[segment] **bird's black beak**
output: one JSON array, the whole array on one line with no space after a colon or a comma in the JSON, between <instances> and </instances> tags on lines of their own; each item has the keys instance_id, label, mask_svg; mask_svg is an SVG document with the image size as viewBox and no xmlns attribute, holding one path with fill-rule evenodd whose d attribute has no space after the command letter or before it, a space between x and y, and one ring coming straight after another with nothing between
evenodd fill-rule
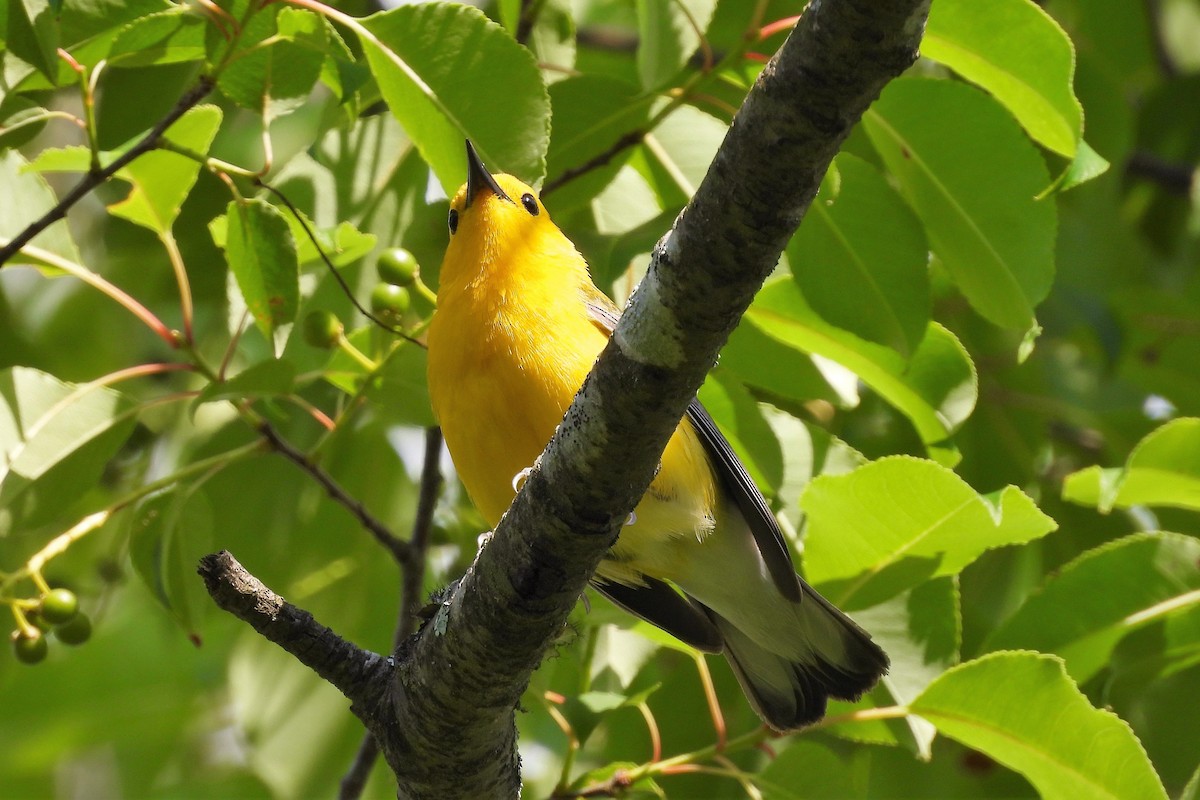
<instances>
[{"instance_id":1,"label":"bird's black beak","mask_svg":"<svg viewBox=\"0 0 1200 800\"><path fill-rule=\"evenodd\" d=\"M467 185L465 206L469 208L478 193L485 188L489 190L497 197L510 202L512 201L485 167L469 139L466 142L467 166Z\"/></svg>"}]
</instances>

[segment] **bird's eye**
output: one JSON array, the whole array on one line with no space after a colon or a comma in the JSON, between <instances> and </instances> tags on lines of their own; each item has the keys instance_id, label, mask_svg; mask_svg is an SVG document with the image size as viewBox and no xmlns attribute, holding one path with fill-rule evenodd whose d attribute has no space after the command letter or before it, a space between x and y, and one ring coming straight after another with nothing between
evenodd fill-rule
<instances>
[{"instance_id":1,"label":"bird's eye","mask_svg":"<svg viewBox=\"0 0 1200 800\"><path fill-rule=\"evenodd\" d=\"M448 217L448 223L449 231L451 235L455 234L458 226L459 214L456 209L450 209Z\"/></svg>"},{"instance_id":2,"label":"bird's eye","mask_svg":"<svg viewBox=\"0 0 1200 800\"><path fill-rule=\"evenodd\" d=\"M539 213L539 208L536 200L531 193L524 193L521 198L521 202L526 211L532 216L537 216Z\"/></svg>"}]
</instances>

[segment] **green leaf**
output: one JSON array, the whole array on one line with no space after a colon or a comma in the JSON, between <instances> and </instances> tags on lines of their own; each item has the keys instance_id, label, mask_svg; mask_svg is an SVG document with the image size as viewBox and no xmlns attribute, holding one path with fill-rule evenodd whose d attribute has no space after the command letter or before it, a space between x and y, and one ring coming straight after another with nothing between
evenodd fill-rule
<instances>
[{"instance_id":1,"label":"green leaf","mask_svg":"<svg viewBox=\"0 0 1200 800\"><path fill-rule=\"evenodd\" d=\"M1039 200L1050 194L1061 193L1094 179L1107 172L1111 165L1105 158L1098 153L1084 140L1080 140L1075 158L1070 163L1064 171L1055 179L1054 183L1039 195Z\"/></svg>"},{"instance_id":2,"label":"green leaf","mask_svg":"<svg viewBox=\"0 0 1200 800\"><path fill-rule=\"evenodd\" d=\"M227 240L225 244L226 257L246 304L268 341L273 341L275 331L281 326L294 321L299 301L298 264L295 245L283 215L273 206L259 199L230 202L227 209Z\"/></svg>"},{"instance_id":3,"label":"green leaf","mask_svg":"<svg viewBox=\"0 0 1200 800\"><path fill-rule=\"evenodd\" d=\"M535 187L545 175L545 154L549 138L550 101L533 56L476 8L445 3L430 3L404 6L366 18L358 31L372 71L388 105L450 196L465 181L466 165L462 139L470 138L491 171L512 173Z\"/></svg>"},{"instance_id":4,"label":"green leaf","mask_svg":"<svg viewBox=\"0 0 1200 800\"><path fill-rule=\"evenodd\" d=\"M267 122L296 109L304 103L320 75L324 63L325 29L314 13L301 9L282 8L273 14L266 10L253 15L242 34L243 56L230 62L220 75L218 85L222 93L235 103L263 114ZM297 41L294 36L299 36L306 41Z\"/></svg>"},{"instance_id":5,"label":"green leaf","mask_svg":"<svg viewBox=\"0 0 1200 800\"><path fill-rule=\"evenodd\" d=\"M645 89L658 89L678 73L701 43L701 35L711 20L717 4L716 0L637 0L639 44L637 51L638 74Z\"/></svg>"},{"instance_id":6,"label":"green leaf","mask_svg":"<svg viewBox=\"0 0 1200 800\"><path fill-rule=\"evenodd\" d=\"M187 6L178 6L168 10L140 17L122 28L115 38L108 56L108 64L115 67L134 67L196 61L205 58L205 32L207 27L204 19Z\"/></svg>"},{"instance_id":7,"label":"green leaf","mask_svg":"<svg viewBox=\"0 0 1200 800\"><path fill-rule=\"evenodd\" d=\"M290 362L273 358L269 358L243 370L225 381L211 383L202 390L193 403L193 409L200 404L221 400L237 400L249 398L268 397L288 394L294 389L295 369Z\"/></svg>"},{"instance_id":8,"label":"green leaf","mask_svg":"<svg viewBox=\"0 0 1200 800\"><path fill-rule=\"evenodd\" d=\"M0 151L22 146L43 130L47 121L52 118L49 111L23 96L11 94L0 100Z\"/></svg>"},{"instance_id":9,"label":"green leaf","mask_svg":"<svg viewBox=\"0 0 1200 800\"><path fill-rule=\"evenodd\" d=\"M1054 19L1031 0L994 0L984 3L967 0L940 0L931 7L921 53L946 65L967 79L981 86L1002 102L1036 141L1068 158L1074 158L1082 134L1083 110L1073 91L1075 55L1070 39Z\"/></svg>"},{"instance_id":10,"label":"green leaf","mask_svg":"<svg viewBox=\"0 0 1200 800\"><path fill-rule=\"evenodd\" d=\"M554 180L564 175L568 170L577 169L609 152L622 136L645 125L648 119L652 95L644 95L638 86L609 76L585 74L568 78L551 85L549 92L553 114L552 133L546 158L548 179ZM602 165L555 189L547 199L553 212L574 208L596 195L612 180L634 151L631 146L616 153Z\"/></svg>"},{"instance_id":11,"label":"green leaf","mask_svg":"<svg viewBox=\"0 0 1200 800\"><path fill-rule=\"evenodd\" d=\"M820 475L810 483L800 501L809 521L804 556L805 574L835 605L848 610L870 607L934 577L955 575L989 549L1032 541L1054 530L1056 526L1022 491L1011 485L994 496L981 496L952 471L932 462L905 456L893 456L874 461L846 475Z\"/></svg>"},{"instance_id":12,"label":"green leaf","mask_svg":"<svg viewBox=\"0 0 1200 800\"><path fill-rule=\"evenodd\" d=\"M810 737L789 737L791 741L753 780L753 784L761 789L764 800L808 800L812 798L858 798L867 796L863 788L866 782L868 765L865 760L840 757L829 743Z\"/></svg>"},{"instance_id":13,"label":"green leaf","mask_svg":"<svg viewBox=\"0 0 1200 800\"><path fill-rule=\"evenodd\" d=\"M807 352L781 339L770 336L751 321L743 319L720 352L720 364L748 385L781 399L801 403L819 399L835 402L843 401L826 380ZM856 395L847 404L857 403Z\"/></svg>"},{"instance_id":14,"label":"green leaf","mask_svg":"<svg viewBox=\"0 0 1200 800\"><path fill-rule=\"evenodd\" d=\"M336 228L318 228L315 223L302 212L298 216L290 210L280 211L287 223L296 246L297 260L301 266L322 261L317 244L335 267L343 267L353 263L373 251L378 238L373 234L360 232L351 222L341 221ZM212 237L218 247L224 247L227 237L228 219L223 215L212 220L209 226ZM301 222L301 218L307 226L307 232Z\"/></svg>"},{"instance_id":15,"label":"green leaf","mask_svg":"<svg viewBox=\"0 0 1200 800\"><path fill-rule=\"evenodd\" d=\"M1135 505L1168 506L1200 511L1200 418L1181 418L1163 425L1142 439L1131 453L1124 467L1108 469L1092 466L1067 476L1063 485L1063 499L1079 504L1095 506L1105 514L1116 508L1125 508Z\"/></svg>"},{"instance_id":16,"label":"green leaf","mask_svg":"<svg viewBox=\"0 0 1200 800\"><path fill-rule=\"evenodd\" d=\"M1082 684L1106 666L1116 645L1125 635L1141 627L1177 614L1199 614L1200 605L1200 539L1171 533L1145 533L1129 536L1088 551L1060 570L1011 617L991 633L984 646L989 650L1027 648L1061 655L1072 678Z\"/></svg>"},{"instance_id":17,"label":"green leaf","mask_svg":"<svg viewBox=\"0 0 1200 800\"><path fill-rule=\"evenodd\" d=\"M977 396L977 379L974 368L964 348L950 332L936 323L930 323L912 358L907 361L892 349L866 342L848 332L830 325L812 311L796 283L790 280L776 280L764 286L744 319L767 335L783 343L831 360L851 370L876 392L910 419L924 442L930 446L943 443L971 413Z\"/></svg>"},{"instance_id":18,"label":"green leaf","mask_svg":"<svg viewBox=\"0 0 1200 800\"><path fill-rule=\"evenodd\" d=\"M119 171L116 176L128 182L134 187L126 198L109 206L110 213L161 234L170 231L184 201L194 185L201 165L195 160L173 152L159 149L144 154ZM205 105L190 109L163 134L170 142L199 154L206 154L221 123L222 113L217 106Z\"/></svg>"},{"instance_id":19,"label":"green leaf","mask_svg":"<svg viewBox=\"0 0 1200 800\"><path fill-rule=\"evenodd\" d=\"M133 404L122 394L98 384L68 384L35 369L14 367L0 371L0 538L17 526L45 520L63 511L69 499L76 498L96 484L109 460L129 436L136 422Z\"/></svg>"},{"instance_id":20,"label":"green leaf","mask_svg":"<svg viewBox=\"0 0 1200 800\"><path fill-rule=\"evenodd\" d=\"M135 570L154 596L170 613L188 635L198 644L197 625L210 602L195 574L196 565L201 556L211 551L213 524L212 510L203 493L197 493L191 485L175 488L149 498L138 506L131 521L129 546L130 558Z\"/></svg>"},{"instance_id":21,"label":"green leaf","mask_svg":"<svg viewBox=\"0 0 1200 800\"><path fill-rule=\"evenodd\" d=\"M1143 748L1127 724L1112 713L1093 708L1068 677L1059 659L1034 653L1001 652L953 668L933 683L908 709L933 723L940 732L981 752L1025 776L1044 798L1071 800L1081 797L1118 800L1130 798L1163 798L1167 795Z\"/></svg>"},{"instance_id":22,"label":"green leaf","mask_svg":"<svg viewBox=\"0 0 1200 800\"><path fill-rule=\"evenodd\" d=\"M681 106L660 122L652 132L645 135L630 164L640 172L654 190L662 208L679 208L688 202L703 179L716 153L728 130L728 125L716 117L690 106ZM668 104L662 101L653 108L656 114Z\"/></svg>"},{"instance_id":23,"label":"green leaf","mask_svg":"<svg viewBox=\"0 0 1200 800\"><path fill-rule=\"evenodd\" d=\"M59 46L59 28L55 13L48 0L11 0L6 4L7 28L5 44L12 55L35 69L53 85L59 72L59 60L56 52ZM13 87L6 85L6 90Z\"/></svg>"},{"instance_id":24,"label":"green leaf","mask_svg":"<svg viewBox=\"0 0 1200 800\"><path fill-rule=\"evenodd\" d=\"M918 219L886 180L867 163L845 152L836 158L803 222L787 249L791 269L811 306L824 320L865 340L883 344L908 357L924 337L931 312L927 246Z\"/></svg>"},{"instance_id":25,"label":"green leaf","mask_svg":"<svg viewBox=\"0 0 1200 800\"><path fill-rule=\"evenodd\" d=\"M14 150L0 152L0 186L5 187L0 193L0 240L7 243L57 203L56 196L44 179L30 170L24 158ZM61 256L78 264L82 258L64 219L52 224L35 237L32 244ZM17 252L9 264L38 264Z\"/></svg>"},{"instance_id":26,"label":"green leaf","mask_svg":"<svg viewBox=\"0 0 1200 800\"><path fill-rule=\"evenodd\" d=\"M931 246L973 307L994 324L1026 331L1034 324L1034 307L1046 297L1053 279L1056 211L1053 203L1034 199L1051 182L1042 158L1011 117L995 101L970 86L944 80L904 78L891 82L863 119L865 131L924 224Z\"/></svg>"}]
</instances>

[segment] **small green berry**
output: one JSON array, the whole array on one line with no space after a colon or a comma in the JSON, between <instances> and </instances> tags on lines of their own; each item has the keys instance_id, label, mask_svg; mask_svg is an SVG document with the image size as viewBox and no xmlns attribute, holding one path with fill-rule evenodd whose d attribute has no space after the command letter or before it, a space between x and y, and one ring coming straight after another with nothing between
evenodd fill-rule
<instances>
[{"instance_id":1,"label":"small green berry","mask_svg":"<svg viewBox=\"0 0 1200 800\"><path fill-rule=\"evenodd\" d=\"M92 624L87 614L81 612L68 622L55 628L54 633L55 637L62 642L69 645L81 645L90 638L92 631Z\"/></svg>"},{"instance_id":2,"label":"small green berry","mask_svg":"<svg viewBox=\"0 0 1200 800\"><path fill-rule=\"evenodd\" d=\"M42 598L40 608L41 616L47 622L55 626L67 623L77 615L79 610L79 605L77 596L69 590L60 588L51 590Z\"/></svg>"},{"instance_id":3,"label":"small green berry","mask_svg":"<svg viewBox=\"0 0 1200 800\"><path fill-rule=\"evenodd\" d=\"M312 346L323 349L329 349L335 347L344 330L342 323L332 313L322 310L314 310L305 317L303 325L303 330L305 341Z\"/></svg>"},{"instance_id":4,"label":"small green berry","mask_svg":"<svg viewBox=\"0 0 1200 800\"><path fill-rule=\"evenodd\" d=\"M391 248L381 254L376 265L377 272L381 281L392 285L404 287L413 284L419 272L419 264L411 252L402 248Z\"/></svg>"},{"instance_id":5,"label":"small green berry","mask_svg":"<svg viewBox=\"0 0 1200 800\"><path fill-rule=\"evenodd\" d=\"M370 305L372 312L377 316L390 325L397 326L401 325L403 316L410 306L411 300L408 290L395 284L380 283L375 286L371 294Z\"/></svg>"},{"instance_id":6,"label":"small green berry","mask_svg":"<svg viewBox=\"0 0 1200 800\"><path fill-rule=\"evenodd\" d=\"M39 631L32 635L19 631L15 631L12 638L14 651L18 660L26 664L35 664L41 661L46 657L48 650L48 644L44 635Z\"/></svg>"}]
</instances>

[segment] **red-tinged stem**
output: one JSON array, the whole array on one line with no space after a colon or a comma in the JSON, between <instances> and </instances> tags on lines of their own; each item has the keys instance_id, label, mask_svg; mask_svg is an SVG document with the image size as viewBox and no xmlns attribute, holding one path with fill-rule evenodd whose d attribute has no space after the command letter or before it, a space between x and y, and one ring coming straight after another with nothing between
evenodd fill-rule
<instances>
[{"instance_id":1,"label":"red-tinged stem","mask_svg":"<svg viewBox=\"0 0 1200 800\"><path fill-rule=\"evenodd\" d=\"M168 327L152 312L131 296L99 275L84 267L49 251L27 244L19 249L37 260L67 273L92 286L124 307L145 324L157 335L173 348L179 348L181 341L179 335Z\"/></svg>"},{"instance_id":2,"label":"red-tinged stem","mask_svg":"<svg viewBox=\"0 0 1200 800\"><path fill-rule=\"evenodd\" d=\"M759 30L759 39L762 40L782 31L789 30L795 26L801 18L799 14L795 16L786 17L765 25Z\"/></svg>"}]
</instances>

